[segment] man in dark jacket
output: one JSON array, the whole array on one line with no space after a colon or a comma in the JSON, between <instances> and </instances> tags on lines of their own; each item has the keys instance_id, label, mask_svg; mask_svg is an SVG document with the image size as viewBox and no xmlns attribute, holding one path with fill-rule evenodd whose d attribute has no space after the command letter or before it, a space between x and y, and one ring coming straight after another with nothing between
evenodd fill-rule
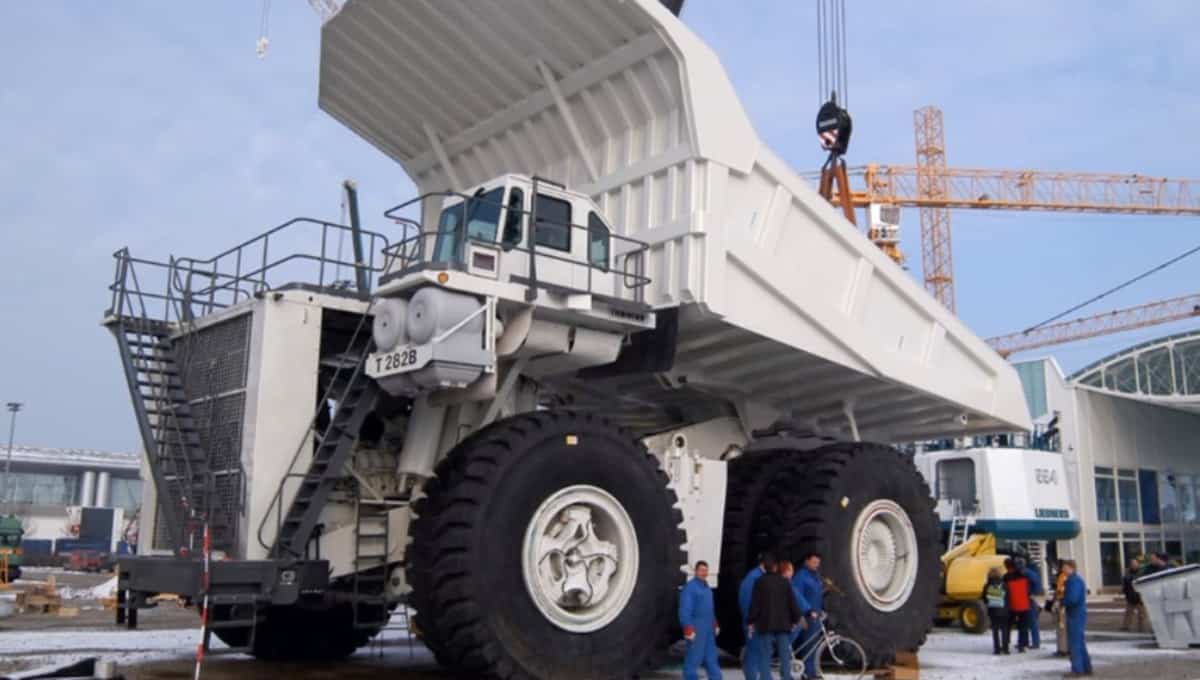
<instances>
[{"instance_id":1,"label":"man in dark jacket","mask_svg":"<svg viewBox=\"0 0 1200 680\"><path fill-rule=\"evenodd\" d=\"M1164 554L1155 552L1150 554L1148 563L1141 572L1141 576L1147 576L1155 574L1168 569L1168 562Z\"/></svg>"},{"instance_id":2,"label":"man in dark jacket","mask_svg":"<svg viewBox=\"0 0 1200 680\"><path fill-rule=\"evenodd\" d=\"M772 650L776 651L780 660L780 672L782 680L791 680L791 634L800 622L802 615L790 582L778 574L778 564L773 556L768 555L762 560L766 573L754 583L748 618L748 634L752 637L762 637L758 649L758 663L754 666L758 677L770 680L770 659Z\"/></svg>"},{"instance_id":3,"label":"man in dark jacket","mask_svg":"<svg viewBox=\"0 0 1200 680\"><path fill-rule=\"evenodd\" d=\"M1136 617L1137 632L1143 632L1144 626L1144 610L1140 596L1134 588L1133 581L1140 577L1140 564L1137 558L1131 560L1128 568L1123 578L1122 591L1126 603L1121 631L1129 631L1133 621Z\"/></svg>"}]
</instances>

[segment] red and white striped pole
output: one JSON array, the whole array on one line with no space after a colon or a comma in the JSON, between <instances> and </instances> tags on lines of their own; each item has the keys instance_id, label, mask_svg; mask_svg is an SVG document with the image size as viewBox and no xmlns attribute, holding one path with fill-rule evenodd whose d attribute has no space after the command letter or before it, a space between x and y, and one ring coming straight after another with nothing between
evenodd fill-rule
<instances>
[{"instance_id":1,"label":"red and white striped pole","mask_svg":"<svg viewBox=\"0 0 1200 680\"><path fill-rule=\"evenodd\" d=\"M203 551L202 558L203 562L202 577L203 600L202 598L200 637L196 652L196 660L194 674L194 680L200 680L204 654L205 640L207 636L208 629L211 553L211 533L209 525L206 520L203 529Z\"/></svg>"}]
</instances>

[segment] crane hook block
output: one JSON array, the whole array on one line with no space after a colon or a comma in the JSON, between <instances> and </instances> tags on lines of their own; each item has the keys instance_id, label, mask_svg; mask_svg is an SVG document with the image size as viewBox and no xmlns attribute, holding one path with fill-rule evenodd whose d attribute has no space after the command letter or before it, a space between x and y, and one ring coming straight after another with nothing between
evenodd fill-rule
<instances>
[{"instance_id":1,"label":"crane hook block","mask_svg":"<svg viewBox=\"0 0 1200 680\"><path fill-rule=\"evenodd\" d=\"M848 149L852 130L852 121L848 112L831 99L821 106L816 117L816 129L822 148L840 155L845 154Z\"/></svg>"}]
</instances>

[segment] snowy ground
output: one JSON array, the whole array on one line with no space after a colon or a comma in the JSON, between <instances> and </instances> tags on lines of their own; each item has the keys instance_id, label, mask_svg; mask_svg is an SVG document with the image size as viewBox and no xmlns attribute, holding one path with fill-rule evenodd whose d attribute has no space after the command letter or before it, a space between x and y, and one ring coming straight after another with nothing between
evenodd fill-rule
<instances>
[{"instance_id":1,"label":"snowy ground","mask_svg":"<svg viewBox=\"0 0 1200 680\"><path fill-rule=\"evenodd\" d=\"M47 665L92 656L114 659L136 680L177 677L181 670L190 665L197 639L197 630L189 629L122 631L42 631L35 634L16 631L0 633L0 663L9 668ZM1053 648L1053 631L1047 631L1041 650L1004 657L992 656L989 638L947 631L934 633L920 653L921 680L1020 680L1059 677L1069 669L1066 660L1048 655ZM1167 680L1200 680L1200 649L1185 651L1158 650L1148 635L1108 632L1089 634L1089 646L1098 676L1112 678ZM386 631L381 642L361 651L345 664L332 668L288 668L285 673L293 679L378 677L382 667L389 670L388 676L403 679L448 677L437 671L427 651L418 645L410 648L405 631L397 629ZM279 668L242 657L213 658L210 671L204 675L215 680L225 678L274 677L285 672ZM679 677L678 665L646 677L656 680ZM728 666L724 673L725 680L737 680L743 677L739 670Z\"/></svg>"}]
</instances>

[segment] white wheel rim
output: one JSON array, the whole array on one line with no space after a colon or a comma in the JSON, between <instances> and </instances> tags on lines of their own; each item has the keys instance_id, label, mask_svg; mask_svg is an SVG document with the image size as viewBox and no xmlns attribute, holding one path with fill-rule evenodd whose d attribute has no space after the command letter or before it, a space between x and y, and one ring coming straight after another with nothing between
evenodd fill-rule
<instances>
[{"instance_id":1,"label":"white wheel rim","mask_svg":"<svg viewBox=\"0 0 1200 680\"><path fill-rule=\"evenodd\" d=\"M632 595L636 581L639 557L636 531L627 513L617 500L606 491L590 485L576 485L559 490L545 500L533 515L524 537L522 567L526 587L537 608L551 623L569 632L580 633L594 632L611 623L624 609Z\"/></svg>"},{"instance_id":2,"label":"white wheel rim","mask_svg":"<svg viewBox=\"0 0 1200 680\"><path fill-rule=\"evenodd\" d=\"M878 610L887 612L894 611L904 605L911 594L915 583L918 558L917 542L914 528L906 512L894 501L881 499L872 502L860 512L852 533L852 554L855 577L861 591L869 604Z\"/></svg>"}]
</instances>

